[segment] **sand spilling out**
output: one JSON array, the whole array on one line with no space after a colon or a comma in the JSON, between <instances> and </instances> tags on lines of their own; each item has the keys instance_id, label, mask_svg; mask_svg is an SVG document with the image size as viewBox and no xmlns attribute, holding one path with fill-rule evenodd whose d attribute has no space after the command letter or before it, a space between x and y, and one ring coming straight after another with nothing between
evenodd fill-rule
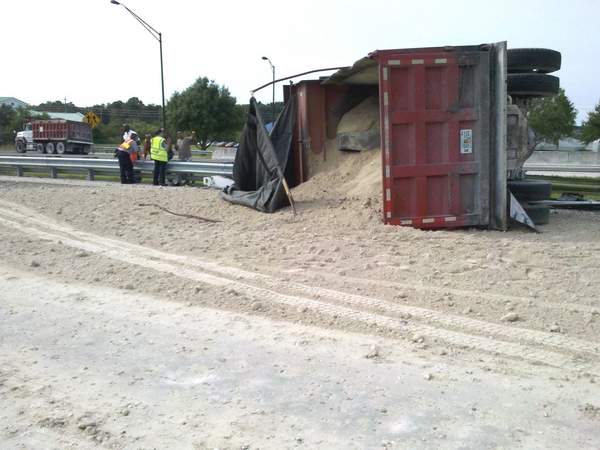
<instances>
[{"instance_id":1,"label":"sand spilling out","mask_svg":"<svg viewBox=\"0 0 600 450\"><path fill-rule=\"evenodd\" d=\"M338 125L337 130L338 133L362 132L379 128L379 101L377 97L369 97L349 111L343 116Z\"/></svg>"},{"instance_id":2,"label":"sand spilling out","mask_svg":"<svg viewBox=\"0 0 600 450\"><path fill-rule=\"evenodd\" d=\"M306 200L321 198L333 199L338 198L378 201L382 195L382 182L381 153L379 149L360 152L346 152L337 150L335 140L330 140L327 144L326 156L327 160L323 162L321 154L311 161L312 177L306 182L294 189L294 194Z\"/></svg>"}]
</instances>

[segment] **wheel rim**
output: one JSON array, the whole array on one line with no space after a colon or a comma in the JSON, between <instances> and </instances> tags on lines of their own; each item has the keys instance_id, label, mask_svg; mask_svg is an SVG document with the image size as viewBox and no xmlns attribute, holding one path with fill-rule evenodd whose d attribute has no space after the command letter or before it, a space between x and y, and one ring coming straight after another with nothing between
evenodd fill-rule
<instances>
[{"instance_id":1,"label":"wheel rim","mask_svg":"<svg viewBox=\"0 0 600 450\"><path fill-rule=\"evenodd\" d=\"M46 153L49 154L53 154L55 149L54 144L52 143L47 143L46 146Z\"/></svg>"},{"instance_id":2,"label":"wheel rim","mask_svg":"<svg viewBox=\"0 0 600 450\"><path fill-rule=\"evenodd\" d=\"M39 143L37 144L36 145L36 149L38 153L44 153L44 148L43 144Z\"/></svg>"},{"instance_id":3,"label":"wheel rim","mask_svg":"<svg viewBox=\"0 0 600 450\"><path fill-rule=\"evenodd\" d=\"M61 142L60 142L56 144L56 151L58 154L62 154L65 153L65 144Z\"/></svg>"}]
</instances>

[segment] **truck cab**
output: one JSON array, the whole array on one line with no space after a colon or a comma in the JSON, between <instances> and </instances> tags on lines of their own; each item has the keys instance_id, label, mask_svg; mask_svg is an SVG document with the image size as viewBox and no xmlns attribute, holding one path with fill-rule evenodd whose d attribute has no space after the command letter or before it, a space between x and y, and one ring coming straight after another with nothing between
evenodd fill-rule
<instances>
[{"instance_id":1,"label":"truck cab","mask_svg":"<svg viewBox=\"0 0 600 450\"><path fill-rule=\"evenodd\" d=\"M24 126L22 131L17 132L15 138L15 146L18 153L24 153L28 150L33 150L33 137L32 124L27 122Z\"/></svg>"}]
</instances>

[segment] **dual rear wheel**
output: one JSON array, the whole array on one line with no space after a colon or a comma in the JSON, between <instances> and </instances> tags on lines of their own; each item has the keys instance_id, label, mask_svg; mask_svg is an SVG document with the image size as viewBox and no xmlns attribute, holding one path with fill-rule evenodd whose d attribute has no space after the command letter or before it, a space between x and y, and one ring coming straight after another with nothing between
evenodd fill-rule
<instances>
[{"instance_id":1,"label":"dual rear wheel","mask_svg":"<svg viewBox=\"0 0 600 450\"><path fill-rule=\"evenodd\" d=\"M514 97L526 98L535 97L543 97L558 94L560 85L558 77L548 74L556 71L561 68L561 56L560 52L550 49L536 48L523 48L519 49L509 49L507 53L508 85L508 94Z\"/></svg>"},{"instance_id":2,"label":"dual rear wheel","mask_svg":"<svg viewBox=\"0 0 600 450\"><path fill-rule=\"evenodd\" d=\"M64 142L49 142L45 143L39 143L35 144L35 149L38 153L42 154L46 153L47 154L63 154L67 152L67 144Z\"/></svg>"}]
</instances>

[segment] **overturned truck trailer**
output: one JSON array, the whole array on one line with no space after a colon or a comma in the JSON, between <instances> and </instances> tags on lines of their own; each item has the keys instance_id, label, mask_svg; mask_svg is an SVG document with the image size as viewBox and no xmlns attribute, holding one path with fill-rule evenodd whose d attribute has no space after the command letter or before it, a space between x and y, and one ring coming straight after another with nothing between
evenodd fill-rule
<instances>
[{"instance_id":1,"label":"overturned truck trailer","mask_svg":"<svg viewBox=\"0 0 600 450\"><path fill-rule=\"evenodd\" d=\"M526 121L526 101L519 105L507 93L507 45L502 43L469 46L386 50L373 52L350 67L339 71L325 79L304 81L285 88L285 98L294 95L297 99L297 118L290 162L293 174L291 182L296 185L311 177L311 160L327 157L326 139L336 138L337 125L344 113L370 96L375 96L379 103L379 142L382 158L383 219L385 223L431 229L472 226L480 226L503 230L507 229L510 215L526 223L529 219L507 188L508 179L518 175L523 164L533 147ZM525 77L527 82L540 75L557 80L553 89L558 90L558 78L540 74ZM530 91L523 98L537 95L534 86L529 86ZM356 140L361 141L363 136L357 135Z\"/></svg>"}]
</instances>

